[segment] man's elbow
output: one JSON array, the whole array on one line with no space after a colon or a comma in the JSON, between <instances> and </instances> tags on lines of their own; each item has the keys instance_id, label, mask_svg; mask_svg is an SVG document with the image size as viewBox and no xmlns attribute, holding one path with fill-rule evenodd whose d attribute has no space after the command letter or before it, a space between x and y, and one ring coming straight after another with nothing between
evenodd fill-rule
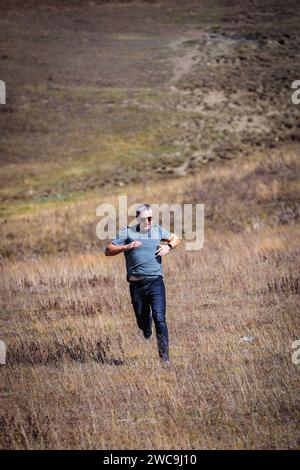
<instances>
[{"instance_id":1,"label":"man's elbow","mask_svg":"<svg viewBox=\"0 0 300 470\"><path fill-rule=\"evenodd\" d=\"M110 248L111 247L107 246L104 253L105 253L105 256L111 256L112 253Z\"/></svg>"}]
</instances>

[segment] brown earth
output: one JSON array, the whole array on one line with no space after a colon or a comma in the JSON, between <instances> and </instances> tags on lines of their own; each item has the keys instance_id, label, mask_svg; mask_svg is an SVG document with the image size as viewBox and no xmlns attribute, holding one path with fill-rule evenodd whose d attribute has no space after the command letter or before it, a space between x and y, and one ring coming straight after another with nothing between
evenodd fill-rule
<instances>
[{"instance_id":1,"label":"brown earth","mask_svg":"<svg viewBox=\"0 0 300 470\"><path fill-rule=\"evenodd\" d=\"M131 182L142 182L145 177L175 177L197 172L205 165L216 165L237 156L249 157L257 149L272 149L288 145L299 146L299 107L291 103L291 83L300 76L300 64L297 58L300 42L299 29L299 12L296 1L238 2L203 0L199 1L117 2L74 2L71 6L64 2L6 2L1 19L1 79L7 83L7 105L0 107L1 140L0 145L2 214L6 215L46 201L67 200L86 191L125 185Z\"/></svg>"}]
</instances>

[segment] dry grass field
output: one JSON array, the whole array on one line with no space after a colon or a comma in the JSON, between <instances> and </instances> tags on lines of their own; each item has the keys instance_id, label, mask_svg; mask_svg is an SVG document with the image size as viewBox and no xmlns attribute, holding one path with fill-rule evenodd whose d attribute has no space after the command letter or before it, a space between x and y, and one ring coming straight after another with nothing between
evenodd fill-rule
<instances>
[{"instance_id":1,"label":"dry grass field","mask_svg":"<svg viewBox=\"0 0 300 470\"><path fill-rule=\"evenodd\" d=\"M6 364L0 365L0 449L299 449L299 365L292 362L292 343L300 338L299 304L300 286L300 201L299 107L290 104L290 84L298 74L299 14L294 0L258 2L207 1L101 2L74 2L72 9L67 2L20 2L3 2L0 36L5 51L0 56L0 79L5 79L9 92L7 107L0 107L1 142L0 242L0 340L5 341L7 351ZM185 240L163 260L166 287L171 366L164 369L159 362L155 335L146 343L136 323L130 299L123 256L104 257L105 243L96 237L96 207L104 201L117 206L119 195L128 195L128 205L135 203L204 203L205 227L204 247L197 251L185 251Z\"/></svg>"},{"instance_id":2,"label":"dry grass field","mask_svg":"<svg viewBox=\"0 0 300 470\"><path fill-rule=\"evenodd\" d=\"M275 170L278 157L269 160L268 167L270 174L268 187L250 175L263 174L261 161L244 166L237 165L240 175L225 169L219 171L219 184L214 188L226 188L226 180L238 179L222 207L215 206L217 221L224 215L238 226L247 219L249 223L244 229L206 229L203 250L186 252L183 244L163 260L168 303L167 312L170 335L172 366L166 370L159 364L155 338L146 344L137 327L130 302L123 257L106 258L101 249L67 254L34 254L35 244L39 244L38 234L34 234L31 240L31 255L26 259L14 259L2 265L1 335L7 343L7 365L1 367L1 448L101 448L106 449L235 448L296 448L299 444L299 367L292 363L292 342L300 337L299 310L299 264L300 256L299 227L297 223L279 224L270 217L261 218L251 213L251 208L243 207L244 181L248 192L258 191L262 212L271 205L279 176ZM210 185L214 173L212 169L205 175L167 182L163 190L158 184L146 189L146 197L156 193L156 200L189 201L188 196ZM299 168L299 161L292 154L281 160L281 168L290 174L290 181L275 198L286 196ZM31 226L52 230L52 208L48 216L32 214ZM214 196L212 190L207 198L208 207L213 206ZM60 211L67 212L68 205L55 210L55 219ZM144 193L132 188L137 200ZM81 213L89 214L87 203ZM88 203L95 208L95 200ZM236 210L240 206L240 217Z\"/></svg>"}]
</instances>

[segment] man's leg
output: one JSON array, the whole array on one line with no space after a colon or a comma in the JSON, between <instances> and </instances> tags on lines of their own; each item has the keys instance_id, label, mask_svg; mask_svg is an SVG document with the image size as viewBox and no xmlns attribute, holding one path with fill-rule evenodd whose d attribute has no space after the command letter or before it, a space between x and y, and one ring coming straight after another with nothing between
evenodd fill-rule
<instances>
[{"instance_id":1,"label":"man's leg","mask_svg":"<svg viewBox=\"0 0 300 470\"><path fill-rule=\"evenodd\" d=\"M169 361L169 345L168 330L166 322L166 298L165 287L164 282L162 278L158 278L153 281L147 287L147 295L152 311L152 316L155 324L159 356L164 361Z\"/></svg>"},{"instance_id":2,"label":"man's leg","mask_svg":"<svg viewBox=\"0 0 300 470\"><path fill-rule=\"evenodd\" d=\"M152 319L149 302L148 302L143 289L142 286L137 286L130 283L130 289L131 299L136 318L138 326L143 332L145 338L149 339L152 334Z\"/></svg>"}]
</instances>

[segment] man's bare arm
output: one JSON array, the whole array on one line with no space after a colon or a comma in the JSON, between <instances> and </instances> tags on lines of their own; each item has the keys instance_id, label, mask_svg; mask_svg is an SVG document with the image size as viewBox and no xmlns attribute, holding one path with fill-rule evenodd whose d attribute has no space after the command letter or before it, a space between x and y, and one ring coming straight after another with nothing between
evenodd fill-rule
<instances>
[{"instance_id":1,"label":"man's bare arm","mask_svg":"<svg viewBox=\"0 0 300 470\"><path fill-rule=\"evenodd\" d=\"M172 246L172 249L176 248L180 243L181 241L178 236L173 233L171 233L171 236L169 240L168 239L168 244L169 242Z\"/></svg>"},{"instance_id":2,"label":"man's bare arm","mask_svg":"<svg viewBox=\"0 0 300 470\"><path fill-rule=\"evenodd\" d=\"M121 245L114 245L113 243L109 243L107 247L106 246L105 255L108 256L114 256L124 252L125 251L131 250L131 249L139 247L141 244L141 242L137 240L135 240L129 244Z\"/></svg>"},{"instance_id":3,"label":"man's bare arm","mask_svg":"<svg viewBox=\"0 0 300 470\"><path fill-rule=\"evenodd\" d=\"M166 241L172 245L172 249L176 248L180 243L181 241L178 236L172 233L171 232L171 236L169 240ZM169 252L170 251L170 247L167 245L161 245L157 252L157 255L162 256L163 256Z\"/></svg>"}]
</instances>

